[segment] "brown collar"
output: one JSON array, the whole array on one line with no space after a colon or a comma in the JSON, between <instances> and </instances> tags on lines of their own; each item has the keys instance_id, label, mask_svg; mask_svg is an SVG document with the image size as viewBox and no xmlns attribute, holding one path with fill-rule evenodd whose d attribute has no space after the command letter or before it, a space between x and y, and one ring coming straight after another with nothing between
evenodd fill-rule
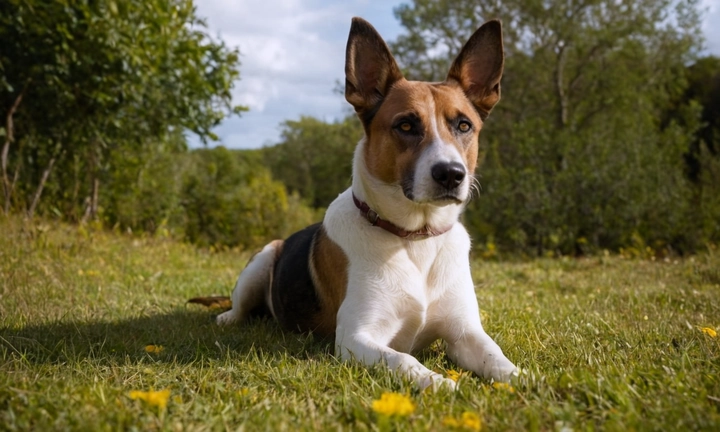
<instances>
[{"instance_id":1,"label":"brown collar","mask_svg":"<svg viewBox=\"0 0 720 432\"><path fill-rule=\"evenodd\" d=\"M373 226L377 226L403 239L417 240L440 235L450 230L453 225L452 225L440 230L436 230L428 226L427 225L420 229L415 231L409 231L399 227L392 223L379 217L377 213L369 207L367 203L359 200L354 193L352 195L354 203L360 210L363 215Z\"/></svg>"}]
</instances>

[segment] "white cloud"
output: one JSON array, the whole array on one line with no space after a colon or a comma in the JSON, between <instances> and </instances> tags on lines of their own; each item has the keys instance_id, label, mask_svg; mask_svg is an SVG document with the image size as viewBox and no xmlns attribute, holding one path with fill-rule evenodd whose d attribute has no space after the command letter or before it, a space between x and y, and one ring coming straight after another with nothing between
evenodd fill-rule
<instances>
[{"instance_id":1,"label":"white cloud","mask_svg":"<svg viewBox=\"0 0 720 432\"><path fill-rule=\"evenodd\" d=\"M386 2L362 0L263 0L259 1L211 0L197 0L198 15L206 18L211 35L221 37L229 46L238 47L241 54L240 80L233 91L234 102L250 107L250 112L227 120L214 131L221 137L221 143L229 147L252 148L278 142L280 134L280 123L289 119L296 119L303 115L310 115L329 120L341 118L347 111L345 99L333 92L336 81L343 79L345 45L352 15L360 15L372 22L388 40L395 38L400 29L392 14L392 8L401 2L396 0ZM193 145L198 145L199 141L191 139Z\"/></svg>"},{"instance_id":2,"label":"white cloud","mask_svg":"<svg viewBox=\"0 0 720 432\"><path fill-rule=\"evenodd\" d=\"M716 56L720 56L720 2L717 0L702 0L702 7L707 10L703 24L703 31L706 41L706 51L711 54Z\"/></svg>"}]
</instances>

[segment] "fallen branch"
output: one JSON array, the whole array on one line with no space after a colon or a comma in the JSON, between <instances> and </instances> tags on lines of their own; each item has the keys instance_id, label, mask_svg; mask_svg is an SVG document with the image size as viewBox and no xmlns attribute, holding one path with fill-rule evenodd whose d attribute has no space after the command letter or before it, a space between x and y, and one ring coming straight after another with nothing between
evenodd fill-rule
<instances>
[{"instance_id":1,"label":"fallen branch","mask_svg":"<svg viewBox=\"0 0 720 432\"><path fill-rule=\"evenodd\" d=\"M45 184L51 172L60 150L60 145L58 145L54 154L51 158L47 166L43 172L39 183L34 195L30 206L27 212L27 217L31 219L34 215L36 209Z\"/></svg>"}]
</instances>

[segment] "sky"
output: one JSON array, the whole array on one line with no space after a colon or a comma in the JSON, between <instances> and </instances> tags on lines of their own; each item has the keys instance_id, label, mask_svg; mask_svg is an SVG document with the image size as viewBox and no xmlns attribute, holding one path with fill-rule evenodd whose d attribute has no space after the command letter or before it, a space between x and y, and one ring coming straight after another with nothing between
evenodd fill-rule
<instances>
[{"instance_id":1,"label":"sky","mask_svg":"<svg viewBox=\"0 0 720 432\"><path fill-rule=\"evenodd\" d=\"M351 112L343 96L332 91L338 82L344 82L344 51L352 16L361 16L370 22L388 42L393 40L403 31L392 10L405 0L196 0L197 15L206 19L209 34L224 41L228 46L240 48L240 78L233 91L233 103L249 106L249 111L227 119L214 130L221 140L210 145L223 145L230 148L256 148L275 144L280 141L281 125L285 120L298 120L302 115L313 116L328 121L340 119ZM720 0L700 0L707 10L703 24L707 52L720 57ZM189 136L190 146L197 147L202 145L195 136Z\"/></svg>"}]
</instances>

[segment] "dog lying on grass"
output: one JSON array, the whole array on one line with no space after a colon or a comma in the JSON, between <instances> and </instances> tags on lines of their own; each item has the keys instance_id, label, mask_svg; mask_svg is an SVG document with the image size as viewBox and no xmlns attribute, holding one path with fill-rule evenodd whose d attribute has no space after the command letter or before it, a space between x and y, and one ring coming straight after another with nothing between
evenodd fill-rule
<instances>
[{"instance_id":1,"label":"dog lying on grass","mask_svg":"<svg viewBox=\"0 0 720 432\"><path fill-rule=\"evenodd\" d=\"M370 365L381 363L415 381L422 388L446 385L454 389L456 383L428 369L409 353L423 348L439 338L445 341L448 356L461 367L496 381L507 381L518 371L482 327L469 264L470 238L458 219L471 195L478 152L478 137L484 121L499 98L504 59L500 21L488 21L471 36L451 66L445 81L437 83L406 81L383 39L367 21L353 18L346 50L346 100L354 107L366 133L354 152L352 185L331 204L322 223L308 227L284 240L274 240L254 256L240 275L232 294L232 308L216 317L220 326L239 322L258 310L271 314L287 329L335 337L336 356Z\"/></svg>"}]
</instances>

